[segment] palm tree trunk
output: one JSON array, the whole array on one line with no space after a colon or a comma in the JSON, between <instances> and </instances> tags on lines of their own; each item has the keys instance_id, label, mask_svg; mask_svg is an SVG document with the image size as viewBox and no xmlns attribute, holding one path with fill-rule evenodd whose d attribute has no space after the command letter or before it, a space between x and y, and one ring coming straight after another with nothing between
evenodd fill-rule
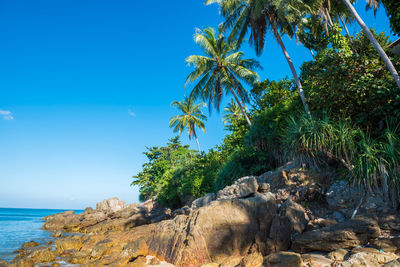
<instances>
[{"instance_id":1,"label":"palm tree trunk","mask_svg":"<svg viewBox=\"0 0 400 267\"><path fill-rule=\"evenodd\" d=\"M238 98L234 92L234 90L230 89L230 90L239 106L239 107L241 110L241 111L243 114L247 122L250 127L252 126L252 124L245 111L241 103ZM236 81L235 84L236 86Z\"/></svg>"},{"instance_id":2,"label":"palm tree trunk","mask_svg":"<svg viewBox=\"0 0 400 267\"><path fill-rule=\"evenodd\" d=\"M199 142L196 134L194 129L193 128L194 137L195 137L198 149L200 156L202 154L200 148Z\"/></svg>"},{"instance_id":3,"label":"palm tree trunk","mask_svg":"<svg viewBox=\"0 0 400 267\"><path fill-rule=\"evenodd\" d=\"M348 29L344 21L340 15L339 18L345 30L349 40L352 45L353 43L353 41L350 34Z\"/></svg>"},{"instance_id":4,"label":"palm tree trunk","mask_svg":"<svg viewBox=\"0 0 400 267\"><path fill-rule=\"evenodd\" d=\"M269 17L268 16L269 21L274 33L276 39L279 44L288 63L296 83L299 93L301 99L306 113L311 117L311 115L307 104L305 100L305 96L303 90L302 85L296 71L292 61L287 51L279 34L277 30L275 25Z\"/></svg>"},{"instance_id":5,"label":"palm tree trunk","mask_svg":"<svg viewBox=\"0 0 400 267\"><path fill-rule=\"evenodd\" d=\"M378 52L384 62L391 73L399 88L400 88L400 77L393 64L389 58L372 33L361 18L349 0L343 0L343 1L350 11L358 23L364 31L368 38L371 42L374 47Z\"/></svg>"}]
</instances>

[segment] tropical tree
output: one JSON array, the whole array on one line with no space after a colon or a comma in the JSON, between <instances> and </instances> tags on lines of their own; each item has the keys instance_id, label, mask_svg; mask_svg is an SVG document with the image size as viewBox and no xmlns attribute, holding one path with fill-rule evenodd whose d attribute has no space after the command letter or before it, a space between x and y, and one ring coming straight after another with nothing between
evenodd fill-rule
<instances>
[{"instance_id":1,"label":"tropical tree","mask_svg":"<svg viewBox=\"0 0 400 267\"><path fill-rule=\"evenodd\" d=\"M207 118L200 109L200 107L205 106L205 103L195 104L194 99L185 95L184 100L180 101L173 101L171 106L176 107L183 115L178 115L171 118L169 122L169 126L173 129L174 132L178 132L182 134L186 127L188 129L189 139L195 138L198 148L199 153L201 154L200 146L198 140L195 129L196 127L205 132L205 126L204 122Z\"/></svg>"},{"instance_id":2,"label":"tropical tree","mask_svg":"<svg viewBox=\"0 0 400 267\"><path fill-rule=\"evenodd\" d=\"M272 31L276 40L280 46L290 68L300 95L306 113L310 116L309 109L304 96L303 88L291 58L281 38L281 34L286 34L292 38L295 33L295 22L299 20L304 14L308 7L300 0L206 0L206 4L218 3L220 5L221 13L225 18L224 28L232 28L228 41L237 40L237 44L240 45L250 29L250 44L254 45L257 55L261 54L264 48L265 42L265 37L268 30Z\"/></svg>"},{"instance_id":3,"label":"tropical tree","mask_svg":"<svg viewBox=\"0 0 400 267\"><path fill-rule=\"evenodd\" d=\"M219 112L219 108L223 94L232 94L242 113L245 117L248 124L251 126L251 122L246 113L244 107L244 103L248 101L247 91L243 86L241 82L252 85L259 79L258 75L254 70L262 67L255 59L245 59L242 51L236 51L237 43L227 41L222 33L219 33L217 37L214 28L209 27L203 30L197 29L194 38L195 42L204 50L206 56L196 55L189 56L186 61L189 66L192 66L196 69L187 76L185 87L188 84L198 80L197 84L193 88L191 92L191 97L198 98L208 102L209 111L213 105Z\"/></svg>"},{"instance_id":4,"label":"tropical tree","mask_svg":"<svg viewBox=\"0 0 400 267\"><path fill-rule=\"evenodd\" d=\"M372 44L379 54L382 59L385 63L388 69L392 75L399 88L400 88L400 77L392 62L391 61L384 50L376 39L371 31L359 15L350 1L351 0L343 0L343 1L346 5L355 19L363 30ZM373 6L375 10L379 6L380 0L369 0L368 5L369 6Z\"/></svg>"},{"instance_id":5,"label":"tropical tree","mask_svg":"<svg viewBox=\"0 0 400 267\"><path fill-rule=\"evenodd\" d=\"M237 119L242 115L240 107L236 103L232 98L230 102L224 109L223 123L230 123L235 119Z\"/></svg>"}]
</instances>

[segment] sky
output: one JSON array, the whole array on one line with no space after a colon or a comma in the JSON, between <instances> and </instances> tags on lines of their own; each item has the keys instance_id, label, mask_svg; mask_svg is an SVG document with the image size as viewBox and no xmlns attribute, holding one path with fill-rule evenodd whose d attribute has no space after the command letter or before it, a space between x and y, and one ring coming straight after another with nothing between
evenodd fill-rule
<instances>
[{"instance_id":1,"label":"sky","mask_svg":"<svg viewBox=\"0 0 400 267\"><path fill-rule=\"evenodd\" d=\"M217 26L221 21L216 6L204 6L203 0L154 1L116 0L0 0L0 207L80 209L91 206L102 200L116 196L129 203L138 201L138 188L131 187L132 176L138 173L146 159L142 152L146 150L146 146L162 146L175 135L168 125L169 118L178 114L170 105L172 101L183 99L183 94L190 94L190 86L184 89L184 82L191 69L185 65L185 58L193 54L202 54L192 39L196 27ZM258 58L264 68L259 73L262 79L277 79L292 76L280 49L269 34L264 54ZM207 133L198 133L201 149L207 150L222 142L225 133L220 113L213 112L206 125ZM375 18L372 11L365 12L365 0L360 0L355 6L368 25L390 34L389 23L382 7ZM297 68L303 62L311 59L309 51L292 40L283 38ZM250 59L255 57L253 50L246 45L242 49ZM196 148L195 142L188 139L185 132L182 136L182 142ZM349 30L354 33L359 31L358 25L352 25Z\"/></svg>"}]
</instances>

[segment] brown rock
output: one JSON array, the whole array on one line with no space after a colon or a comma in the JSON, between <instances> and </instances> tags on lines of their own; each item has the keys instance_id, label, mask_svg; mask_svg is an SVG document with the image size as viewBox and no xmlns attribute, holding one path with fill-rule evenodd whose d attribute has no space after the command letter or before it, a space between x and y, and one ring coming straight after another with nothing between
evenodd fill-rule
<instances>
[{"instance_id":1,"label":"brown rock","mask_svg":"<svg viewBox=\"0 0 400 267\"><path fill-rule=\"evenodd\" d=\"M27 242L22 245L22 247L23 249L30 248L38 246L40 246L40 243L33 241L29 241L31 242Z\"/></svg>"},{"instance_id":2,"label":"brown rock","mask_svg":"<svg viewBox=\"0 0 400 267\"><path fill-rule=\"evenodd\" d=\"M146 264L151 265L157 265L161 264L160 260L155 257L152 257L148 259L148 263Z\"/></svg>"},{"instance_id":3,"label":"brown rock","mask_svg":"<svg viewBox=\"0 0 400 267\"><path fill-rule=\"evenodd\" d=\"M398 260L394 260L387 263L382 266L384 267L400 267L400 258L396 259Z\"/></svg>"},{"instance_id":4,"label":"brown rock","mask_svg":"<svg viewBox=\"0 0 400 267\"><path fill-rule=\"evenodd\" d=\"M62 253L67 250L80 250L83 245L79 237L73 238L75 237L65 237L63 238L62 238L55 240L55 246L57 253L61 254Z\"/></svg>"},{"instance_id":5,"label":"brown rock","mask_svg":"<svg viewBox=\"0 0 400 267\"><path fill-rule=\"evenodd\" d=\"M80 222L81 215L77 215L74 211L67 211L65 212L48 216L44 217L45 222L42 227L42 229L47 230L61 230L65 228L71 228L74 226L79 224Z\"/></svg>"},{"instance_id":6,"label":"brown rock","mask_svg":"<svg viewBox=\"0 0 400 267\"><path fill-rule=\"evenodd\" d=\"M199 267L219 267L220 265L216 263L207 263L209 264L204 264Z\"/></svg>"},{"instance_id":7,"label":"brown rock","mask_svg":"<svg viewBox=\"0 0 400 267\"><path fill-rule=\"evenodd\" d=\"M381 265L389 262L398 258L399 257L395 254L391 253L381 253L378 251L374 249L370 248L358 248L352 250L349 257L343 262L338 265L338 266L342 267L346 267L369 266L381 266Z\"/></svg>"},{"instance_id":8,"label":"brown rock","mask_svg":"<svg viewBox=\"0 0 400 267\"><path fill-rule=\"evenodd\" d=\"M386 252L391 252L395 253L400 252L400 237L394 237L392 238L379 238L375 240L372 241L371 244L372 245L377 248L379 248Z\"/></svg>"},{"instance_id":9,"label":"brown rock","mask_svg":"<svg viewBox=\"0 0 400 267\"><path fill-rule=\"evenodd\" d=\"M41 263L50 262L55 260L55 254L50 247L34 247L29 250L29 255L26 257L36 263Z\"/></svg>"},{"instance_id":10,"label":"brown rock","mask_svg":"<svg viewBox=\"0 0 400 267\"><path fill-rule=\"evenodd\" d=\"M242 259L240 263L237 267L262 267L263 265L263 256L260 254L262 253L254 253L247 255Z\"/></svg>"},{"instance_id":11,"label":"brown rock","mask_svg":"<svg viewBox=\"0 0 400 267\"><path fill-rule=\"evenodd\" d=\"M14 259L10 264L9 266L12 267L34 267L34 262L32 260L28 259Z\"/></svg>"},{"instance_id":12,"label":"brown rock","mask_svg":"<svg viewBox=\"0 0 400 267\"><path fill-rule=\"evenodd\" d=\"M309 251L317 250L330 252L340 248L349 249L368 242L369 240L376 239L380 234L380 230L377 222L371 219L363 217L357 217L357 218L341 223L315 230L303 233L295 237L292 245L292 249L297 252L303 253Z\"/></svg>"},{"instance_id":13,"label":"brown rock","mask_svg":"<svg viewBox=\"0 0 400 267\"><path fill-rule=\"evenodd\" d=\"M349 251L345 249L340 248L336 250L329 253L328 256L331 260L336 261L342 261L346 258L345 257L349 252Z\"/></svg>"},{"instance_id":14,"label":"brown rock","mask_svg":"<svg viewBox=\"0 0 400 267\"><path fill-rule=\"evenodd\" d=\"M9 267L9 263L7 261L1 260L0 261L0 267Z\"/></svg>"},{"instance_id":15,"label":"brown rock","mask_svg":"<svg viewBox=\"0 0 400 267\"><path fill-rule=\"evenodd\" d=\"M303 266L303 262L300 254L295 253L291 252L278 252L267 256L265 259L269 267L289 267L287 266L296 267L301 267Z\"/></svg>"}]
</instances>

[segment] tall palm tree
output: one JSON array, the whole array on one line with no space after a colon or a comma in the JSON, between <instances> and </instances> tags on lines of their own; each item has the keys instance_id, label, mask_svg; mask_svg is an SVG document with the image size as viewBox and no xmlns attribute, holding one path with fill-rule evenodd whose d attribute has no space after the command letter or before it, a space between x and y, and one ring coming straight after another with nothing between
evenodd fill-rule
<instances>
[{"instance_id":1,"label":"tall palm tree","mask_svg":"<svg viewBox=\"0 0 400 267\"><path fill-rule=\"evenodd\" d=\"M221 13L225 18L224 27L232 29L229 40L236 40L239 46L250 28L250 43L254 45L257 55L261 54L263 50L265 42L265 37L268 30L272 31L276 40L280 46L292 72L295 81L306 113L310 116L309 109L304 96L303 88L294 66L291 58L281 38L280 32L287 34L293 38L295 31L293 21L302 17L307 7L301 0L206 0L206 4L218 3L220 5Z\"/></svg>"},{"instance_id":2,"label":"tall palm tree","mask_svg":"<svg viewBox=\"0 0 400 267\"><path fill-rule=\"evenodd\" d=\"M176 107L183 115L178 115L171 118L169 122L169 126L174 129L172 130L175 132L179 131L180 135L186 128L188 129L189 139L195 138L197 143L199 153L201 154L200 146L198 140L195 129L197 127L205 133L205 125L203 121L207 121L207 118L200 109L200 107L205 106L205 103L195 104L193 98L188 98L185 94L184 100L180 101L173 101L171 106Z\"/></svg>"},{"instance_id":3,"label":"tall palm tree","mask_svg":"<svg viewBox=\"0 0 400 267\"><path fill-rule=\"evenodd\" d=\"M209 111L213 105L218 111L223 94L232 94L235 100L246 119L247 123L251 126L251 122L246 113L244 107L244 103L248 101L247 93L240 81L252 86L259 78L254 69L261 68L259 63L253 59L245 59L243 52L236 52L237 45L233 42L227 41L221 32L217 37L214 28L209 27L203 30L197 29L194 38L195 42L204 50L206 56L196 55L189 56L186 61L189 66L193 66L195 70L189 74L186 80L186 84L199 80L193 88L191 92L191 97L200 98L208 102Z\"/></svg>"},{"instance_id":4,"label":"tall palm tree","mask_svg":"<svg viewBox=\"0 0 400 267\"><path fill-rule=\"evenodd\" d=\"M393 64L387 55L384 50L374 36L371 31L366 25L365 23L359 15L350 1L351 0L342 0L348 8L355 19L361 27L374 47L377 51L389 70L398 86L400 89L400 77L398 73ZM379 6L380 0L368 0L368 5L369 7L373 6L375 10Z\"/></svg>"},{"instance_id":5,"label":"tall palm tree","mask_svg":"<svg viewBox=\"0 0 400 267\"><path fill-rule=\"evenodd\" d=\"M230 102L224 109L223 123L232 123L233 120L238 118L242 115L241 110L234 100L232 98Z\"/></svg>"}]
</instances>

